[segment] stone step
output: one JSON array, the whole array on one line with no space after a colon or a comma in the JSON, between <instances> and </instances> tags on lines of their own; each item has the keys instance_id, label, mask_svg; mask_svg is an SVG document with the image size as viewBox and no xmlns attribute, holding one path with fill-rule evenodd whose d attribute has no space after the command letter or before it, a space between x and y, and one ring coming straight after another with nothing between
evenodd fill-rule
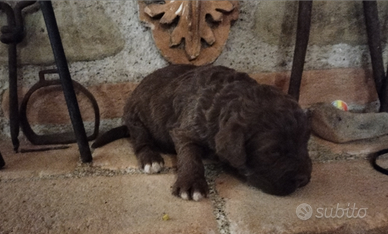
<instances>
[{"instance_id":1,"label":"stone step","mask_svg":"<svg viewBox=\"0 0 388 234\"><path fill-rule=\"evenodd\" d=\"M146 175L137 169L137 164L127 142L123 139L110 144L93 152L94 164L80 164L76 145L72 144L69 149L53 151L18 154L13 153L10 143L1 142L0 146L7 166L0 171L0 233L141 233L293 233L388 233L388 177L373 170L365 159L322 162L314 160L311 183L287 197L278 197L265 194L225 172L214 162L206 162L206 172L211 192L208 198L197 202L182 200L171 195L171 187L175 179L175 170L170 168L157 175ZM173 157L165 155L167 167L173 167L175 163ZM379 162L388 167L388 160L384 159Z\"/></svg>"},{"instance_id":2,"label":"stone step","mask_svg":"<svg viewBox=\"0 0 388 234\"><path fill-rule=\"evenodd\" d=\"M388 233L388 176L380 174L372 169L364 159L355 161L340 161L328 163L314 163L311 183L287 197L278 197L265 194L258 190L246 186L228 175L221 175L216 181L219 194L225 201L225 211L229 222L230 233L332 233L344 234L351 233Z\"/></svg>"}]
</instances>

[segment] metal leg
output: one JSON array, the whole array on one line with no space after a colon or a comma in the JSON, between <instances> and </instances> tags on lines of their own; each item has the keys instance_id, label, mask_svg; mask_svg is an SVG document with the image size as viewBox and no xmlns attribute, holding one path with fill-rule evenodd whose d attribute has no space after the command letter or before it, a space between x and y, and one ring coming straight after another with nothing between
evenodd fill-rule
<instances>
[{"instance_id":1,"label":"metal leg","mask_svg":"<svg viewBox=\"0 0 388 234\"><path fill-rule=\"evenodd\" d=\"M18 138L19 132L19 116L18 105L17 82L17 44L23 40L24 36L24 27L22 13L22 9L36 2L34 1L22 1L17 3L13 10L11 6L4 2L0 2L0 9L6 13L7 17L7 23L8 25L1 28L1 42L8 44L8 54L9 58L8 62L9 76L9 108L10 130L14 151L17 152L19 147L19 142Z\"/></svg>"},{"instance_id":2,"label":"metal leg","mask_svg":"<svg viewBox=\"0 0 388 234\"><path fill-rule=\"evenodd\" d=\"M2 42L8 44L8 52L9 60L8 58L9 81L9 110L10 130L11 138L15 152L17 152L19 147L19 139L18 141L19 129L18 101L17 92L17 52L16 48L17 42L13 39L15 39L16 24L14 12L12 8L6 3L0 2L0 9L6 13L7 17L7 22L8 24L6 28L2 27Z\"/></svg>"},{"instance_id":3,"label":"metal leg","mask_svg":"<svg viewBox=\"0 0 388 234\"><path fill-rule=\"evenodd\" d=\"M388 108L386 86L386 80L383 62L382 53L381 41L380 30L380 24L378 16L377 5L377 1L363 1L364 13L365 19L368 38L368 41L371 59L374 79L376 88L379 98L381 104L380 109L381 112L388 112Z\"/></svg>"},{"instance_id":4,"label":"metal leg","mask_svg":"<svg viewBox=\"0 0 388 234\"><path fill-rule=\"evenodd\" d=\"M91 152L88 143L85 129L82 120L76 96L71 78L66 59L54 12L53 10L51 1L39 1L44 18L48 33L53 52L61 82L63 89L69 113L78 145L81 156L82 162L91 162L92 160Z\"/></svg>"},{"instance_id":5,"label":"metal leg","mask_svg":"<svg viewBox=\"0 0 388 234\"><path fill-rule=\"evenodd\" d=\"M0 169L5 166L5 162L1 154L1 151L0 153Z\"/></svg>"},{"instance_id":6,"label":"metal leg","mask_svg":"<svg viewBox=\"0 0 388 234\"><path fill-rule=\"evenodd\" d=\"M309 38L311 19L312 1L299 1L298 20L296 41L294 53L293 62L290 81L289 87L288 94L292 96L297 100L299 100L300 88L306 53Z\"/></svg>"},{"instance_id":7,"label":"metal leg","mask_svg":"<svg viewBox=\"0 0 388 234\"><path fill-rule=\"evenodd\" d=\"M20 144L18 139L19 133L19 115L18 104L17 81L17 48L16 43L13 43L8 46L9 60L8 62L9 66L9 112L10 130L13 147L14 151L17 152Z\"/></svg>"}]
</instances>

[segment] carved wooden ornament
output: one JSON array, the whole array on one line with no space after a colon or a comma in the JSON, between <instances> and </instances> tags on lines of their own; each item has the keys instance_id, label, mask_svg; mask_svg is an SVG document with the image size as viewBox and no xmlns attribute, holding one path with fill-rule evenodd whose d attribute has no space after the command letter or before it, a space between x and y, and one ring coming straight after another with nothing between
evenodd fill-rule
<instances>
[{"instance_id":1,"label":"carved wooden ornament","mask_svg":"<svg viewBox=\"0 0 388 234\"><path fill-rule=\"evenodd\" d=\"M156 44L162 54L169 62L177 64L190 64L201 65L211 63L219 56L226 42L232 22L238 18L238 1L232 1L188 0L183 1L173 0L166 0L163 4L157 3L148 4L144 1L139 1L139 14L140 20L147 23L152 30L153 36Z\"/></svg>"}]
</instances>

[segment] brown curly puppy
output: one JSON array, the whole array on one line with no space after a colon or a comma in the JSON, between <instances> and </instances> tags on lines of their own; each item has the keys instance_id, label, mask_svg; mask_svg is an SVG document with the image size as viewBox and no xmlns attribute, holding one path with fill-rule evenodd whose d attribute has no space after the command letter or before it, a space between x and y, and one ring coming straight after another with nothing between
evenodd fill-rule
<instances>
[{"instance_id":1,"label":"brown curly puppy","mask_svg":"<svg viewBox=\"0 0 388 234\"><path fill-rule=\"evenodd\" d=\"M177 179L173 187L173 194L185 199L199 200L207 195L208 187L204 174L203 157L213 153L220 159L240 171L247 179L248 183L268 193L276 195L287 195L309 182L312 168L306 145L310 135L309 122L307 116L295 100L273 87L259 84L246 74L221 66L206 66L198 67L190 65L172 65L156 71L144 78L131 95L125 106L123 120L125 125L111 130L96 140L92 147L96 148L116 139L129 136L136 155L142 168L148 173L156 173L160 171L164 162L159 152L177 153Z\"/></svg>"}]
</instances>

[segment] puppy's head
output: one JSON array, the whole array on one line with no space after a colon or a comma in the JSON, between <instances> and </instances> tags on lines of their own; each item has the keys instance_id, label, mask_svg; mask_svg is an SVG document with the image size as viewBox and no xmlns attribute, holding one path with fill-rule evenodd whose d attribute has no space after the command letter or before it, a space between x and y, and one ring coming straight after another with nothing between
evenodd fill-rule
<instances>
[{"instance_id":1,"label":"puppy's head","mask_svg":"<svg viewBox=\"0 0 388 234\"><path fill-rule=\"evenodd\" d=\"M275 195L287 195L292 193L298 188L306 185L310 180L312 168L312 164L307 151L307 142L303 145L299 138L289 138L285 136L287 133L281 131L276 133L255 137L246 145L247 159L246 164L239 168L240 172L247 177L248 183L263 190L264 192Z\"/></svg>"},{"instance_id":2,"label":"puppy's head","mask_svg":"<svg viewBox=\"0 0 388 234\"><path fill-rule=\"evenodd\" d=\"M240 114L230 118L220 130L216 136L216 142L217 154L231 165L240 171L247 179L248 183L270 194L282 196L290 194L298 188L307 184L310 180L312 168L311 160L308 154L307 145L310 134L310 130L308 118L301 108L297 108L283 109L285 110L272 112L268 111L263 114L258 114L261 118L241 118Z\"/></svg>"}]
</instances>

